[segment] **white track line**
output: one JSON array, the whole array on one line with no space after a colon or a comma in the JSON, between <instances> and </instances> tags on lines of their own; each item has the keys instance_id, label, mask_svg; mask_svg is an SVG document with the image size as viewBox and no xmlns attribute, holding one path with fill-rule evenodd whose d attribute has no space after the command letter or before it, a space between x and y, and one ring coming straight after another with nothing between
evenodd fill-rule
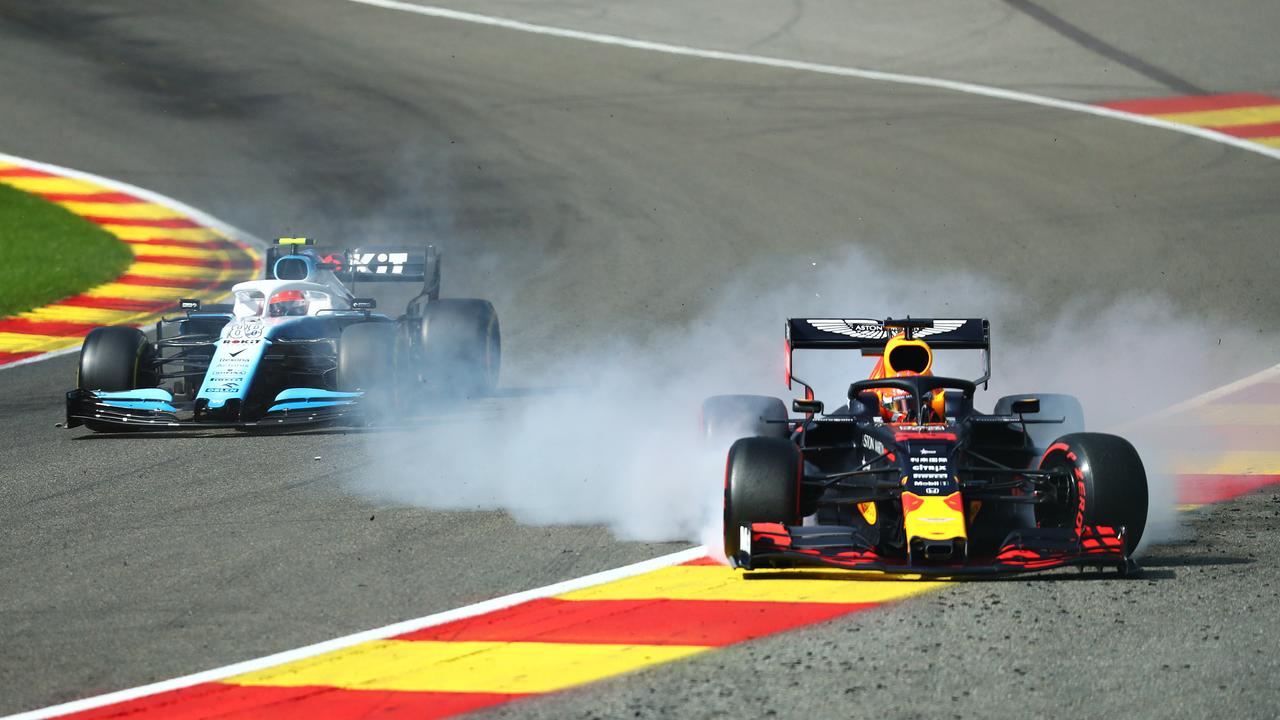
<instances>
[{"instance_id":1,"label":"white track line","mask_svg":"<svg viewBox=\"0 0 1280 720\"><path fill-rule=\"evenodd\" d=\"M214 229L231 239L240 241L260 249L266 248L267 244L255 236L220 220L198 209L177 200L137 186L86 172L29 159L0 152L0 162L6 162L66 177L90 182L138 197L152 203L170 208L191 218L203 225ZM34 356L0 366L0 371L65 355L79 351L80 347L71 347Z\"/></svg>"},{"instance_id":2,"label":"white track line","mask_svg":"<svg viewBox=\"0 0 1280 720\"><path fill-rule=\"evenodd\" d=\"M631 565L497 598L466 606L306 646L181 677L4 717L0 720L32 720L59 716L100 707L229 677L311 657L362 643L405 633L511 607L530 600L550 597L572 591L650 572L706 556L706 548L696 547Z\"/></svg>"},{"instance_id":3,"label":"white track line","mask_svg":"<svg viewBox=\"0 0 1280 720\"><path fill-rule=\"evenodd\" d=\"M554 37L675 55L731 62L844 77L939 89L1081 113L1164 129L1208 140L1279 160L1280 150L1202 128L1174 123L1148 116L1083 103L977 84L925 76L896 73L730 52L718 51L542 25L444 8L394 0L347 0L361 5Z\"/></svg>"},{"instance_id":4,"label":"white track line","mask_svg":"<svg viewBox=\"0 0 1280 720\"><path fill-rule=\"evenodd\" d=\"M1210 390L1168 407L1151 413L1121 425L1119 429L1131 429L1189 411L1208 404L1251 385L1280 379L1280 365L1276 365L1217 388Z\"/></svg>"}]
</instances>

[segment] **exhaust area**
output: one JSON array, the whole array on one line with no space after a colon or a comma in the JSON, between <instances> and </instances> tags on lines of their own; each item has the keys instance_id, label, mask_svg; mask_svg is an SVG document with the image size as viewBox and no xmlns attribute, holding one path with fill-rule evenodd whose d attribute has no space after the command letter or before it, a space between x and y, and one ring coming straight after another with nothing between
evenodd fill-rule
<instances>
[{"instance_id":1,"label":"exhaust area","mask_svg":"<svg viewBox=\"0 0 1280 720\"><path fill-rule=\"evenodd\" d=\"M780 396L789 406L792 397L783 384L783 321L790 316L866 317L915 316L991 318L993 375L989 390L978 389L977 408L988 412L1001 395L1030 392L1075 394L1084 405L1087 429L1126 435L1137 447L1147 468L1152 500L1144 546L1176 538L1178 525L1171 464L1185 440L1166 431L1148 431L1132 425L1138 418L1268 365L1258 335L1180 313L1166 297L1099 299L1086 295L1049 317L1027 314L1036 305L1010 287L961 272L927 272L855 250L834 261L797 260L794 267L746 267L716 301L675 325L659 327L643 340L600 336L586 351L505 377L496 398L446 403L424 410L424 420L406 429L366 434L373 464L351 489L376 499L443 509L503 510L527 525L602 524L621 540L701 542L718 548L726 444L711 446L699 435L699 408L704 397L725 392ZM842 404L849 382L865 378L875 360L853 352L797 352L794 373L812 384L830 411ZM934 374L973 378L980 374L977 353L938 352ZM1199 452L1221 451L1207 438Z\"/></svg>"}]
</instances>

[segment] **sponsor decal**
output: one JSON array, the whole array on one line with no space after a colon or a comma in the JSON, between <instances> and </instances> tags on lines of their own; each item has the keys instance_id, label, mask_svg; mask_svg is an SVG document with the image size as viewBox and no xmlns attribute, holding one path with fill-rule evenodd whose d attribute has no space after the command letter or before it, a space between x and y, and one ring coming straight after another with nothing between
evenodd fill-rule
<instances>
[{"instance_id":1,"label":"sponsor decal","mask_svg":"<svg viewBox=\"0 0 1280 720\"><path fill-rule=\"evenodd\" d=\"M868 435L862 435L862 443L864 447L878 454L885 454L885 445L879 440Z\"/></svg>"},{"instance_id":2,"label":"sponsor decal","mask_svg":"<svg viewBox=\"0 0 1280 720\"><path fill-rule=\"evenodd\" d=\"M321 262L327 265L330 265L332 270L338 272L342 271L345 265L343 256L335 253L330 253L321 258Z\"/></svg>"},{"instance_id":3,"label":"sponsor decal","mask_svg":"<svg viewBox=\"0 0 1280 720\"><path fill-rule=\"evenodd\" d=\"M383 253L354 253L351 258L352 270L357 273L403 275L404 266L408 263L409 253L390 252L392 253L381 252Z\"/></svg>"},{"instance_id":4,"label":"sponsor decal","mask_svg":"<svg viewBox=\"0 0 1280 720\"><path fill-rule=\"evenodd\" d=\"M264 333L263 322L256 320L244 320L230 323L227 327L224 338L234 341L239 340L243 341L260 340Z\"/></svg>"},{"instance_id":5,"label":"sponsor decal","mask_svg":"<svg viewBox=\"0 0 1280 720\"><path fill-rule=\"evenodd\" d=\"M927 494L938 494L940 487L951 479L950 463L948 458L935 448L914 448L908 458L908 462L915 485L924 486Z\"/></svg>"},{"instance_id":6,"label":"sponsor decal","mask_svg":"<svg viewBox=\"0 0 1280 720\"><path fill-rule=\"evenodd\" d=\"M870 319L812 319L807 322L816 329L826 332L867 340L886 340L902 332L901 328L885 328L881 321ZM919 338L955 331L964 325L967 320L959 319L934 319L933 327L915 329L912 336Z\"/></svg>"},{"instance_id":7,"label":"sponsor decal","mask_svg":"<svg viewBox=\"0 0 1280 720\"><path fill-rule=\"evenodd\" d=\"M901 432L925 432L948 433L953 431L946 426L930 425L899 424L895 428Z\"/></svg>"}]
</instances>

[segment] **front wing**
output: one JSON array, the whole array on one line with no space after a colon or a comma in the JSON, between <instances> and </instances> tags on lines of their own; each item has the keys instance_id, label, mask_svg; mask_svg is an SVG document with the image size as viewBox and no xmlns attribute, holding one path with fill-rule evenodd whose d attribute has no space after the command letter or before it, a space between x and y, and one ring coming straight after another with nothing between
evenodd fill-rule
<instances>
[{"instance_id":1,"label":"front wing","mask_svg":"<svg viewBox=\"0 0 1280 720\"><path fill-rule=\"evenodd\" d=\"M79 389L67 392L65 428L74 428L89 422L100 428L118 429L122 431L164 431L230 428L265 429L341 423L364 424L358 401L362 393L339 393L310 389L293 389L284 391L277 396L277 401L261 417L237 421L198 419L189 411L180 410L167 392L157 389L148 389L118 392L104 392Z\"/></svg>"},{"instance_id":2,"label":"front wing","mask_svg":"<svg viewBox=\"0 0 1280 720\"><path fill-rule=\"evenodd\" d=\"M1124 527L1085 526L1078 532L1074 529L1024 529L1010 532L993 557L968 558L962 562L942 564L912 564L906 557L888 557L880 554L850 526L790 526L774 523L756 523L742 529L744 548L732 561L735 566L746 569L789 567L830 567L886 573L933 576L988 575L1022 573L1071 566L1113 567L1124 573L1136 569L1136 564L1125 552Z\"/></svg>"}]
</instances>

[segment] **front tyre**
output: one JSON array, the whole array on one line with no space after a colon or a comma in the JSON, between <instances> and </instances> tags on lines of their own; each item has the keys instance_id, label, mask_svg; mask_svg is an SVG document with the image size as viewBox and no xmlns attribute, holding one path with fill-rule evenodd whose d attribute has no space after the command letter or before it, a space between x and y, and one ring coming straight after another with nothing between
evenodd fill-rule
<instances>
[{"instance_id":1,"label":"front tyre","mask_svg":"<svg viewBox=\"0 0 1280 720\"><path fill-rule=\"evenodd\" d=\"M1059 493L1059 503L1037 506L1037 520L1041 527L1062 527L1079 529L1086 524L1125 528L1126 552L1132 554L1142 538L1148 514L1148 488L1144 466L1135 448L1125 438L1101 433L1073 433L1059 438L1049 446L1040 462L1040 470L1064 470L1068 477L1068 483Z\"/></svg>"},{"instance_id":2,"label":"front tyre","mask_svg":"<svg viewBox=\"0 0 1280 720\"><path fill-rule=\"evenodd\" d=\"M704 439L713 441L720 440L728 441L753 436L786 438L789 433L787 422L788 416L786 407L782 400L775 397L751 395L716 395L704 400L701 410L701 432Z\"/></svg>"},{"instance_id":3,"label":"front tyre","mask_svg":"<svg viewBox=\"0 0 1280 720\"><path fill-rule=\"evenodd\" d=\"M384 419L395 408L396 394L395 356L396 328L392 322L362 322L343 327L339 340L336 380L336 389L345 392L364 392L360 407L365 420L372 422Z\"/></svg>"},{"instance_id":4,"label":"front tyre","mask_svg":"<svg viewBox=\"0 0 1280 720\"><path fill-rule=\"evenodd\" d=\"M85 338L81 349L77 373L77 388L81 390L115 392L155 386L157 382L154 364L154 349L142 331L136 328L124 326L106 326L92 329ZM121 432L122 428L85 420L84 425L93 432Z\"/></svg>"},{"instance_id":5,"label":"front tyre","mask_svg":"<svg viewBox=\"0 0 1280 720\"><path fill-rule=\"evenodd\" d=\"M726 470L723 527L725 557L733 560L740 550L740 527L759 522L774 522L795 525L799 520L798 499L802 465L800 452L796 445L788 439L765 437L746 437L738 440L730 447Z\"/></svg>"},{"instance_id":6,"label":"front tyre","mask_svg":"<svg viewBox=\"0 0 1280 720\"><path fill-rule=\"evenodd\" d=\"M77 387L84 390L113 392L130 390L154 385L153 350L144 333L136 328L123 326L107 326L93 329L86 337L82 345L78 366Z\"/></svg>"},{"instance_id":7,"label":"front tyre","mask_svg":"<svg viewBox=\"0 0 1280 720\"><path fill-rule=\"evenodd\" d=\"M501 335L496 311L490 301L479 299L445 299L426 303L423 307L414 347L411 352L421 378L429 388L441 394L477 397L492 394L498 384L501 361Z\"/></svg>"}]
</instances>

